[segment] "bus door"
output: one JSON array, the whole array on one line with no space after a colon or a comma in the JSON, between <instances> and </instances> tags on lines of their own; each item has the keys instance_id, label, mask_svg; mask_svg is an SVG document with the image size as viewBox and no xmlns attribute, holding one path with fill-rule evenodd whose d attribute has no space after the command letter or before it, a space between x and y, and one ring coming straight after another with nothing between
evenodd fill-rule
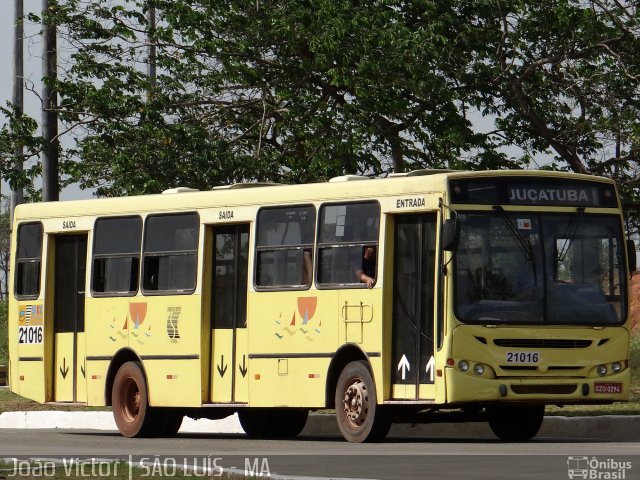
<instances>
[{"instance_id":1,"label":"bus door","mask_svg":"<svg viewBox=\"0 0 640 480\"><path fill-rule=\"evenodd\" d=\"M211 352L211 389L210 396L212 403L244 403L248 402L247 296L249 237L249 223L214 228L213 255L213 270L211 316L212 341Z\"/></svg>"},{"instance_id":2,"label":"bus door","mask_svg":"<svg viewBox=\"0 0 640 480\"><path fill-rule=\"evenodd\" d=\"M86 402L86 371L84 334L85 310L85 283L87 234L76 235L59 235L53 237L55 256L53 277L54 281L53 303L54 359L53 386L54 402Z\"/></svg>"},{"instance_id":3,"label":"bus door","mask_svg":"<svg viewBox=\"0 0 640 480\"><path fill-rule=\"evenodd\" d=\"M392 399L435 399L434 370L434 308L436 221L436 213L415 215L396 216L394 224L394 268L391 383L392 383Z\"/></svg>"}]
</instances>

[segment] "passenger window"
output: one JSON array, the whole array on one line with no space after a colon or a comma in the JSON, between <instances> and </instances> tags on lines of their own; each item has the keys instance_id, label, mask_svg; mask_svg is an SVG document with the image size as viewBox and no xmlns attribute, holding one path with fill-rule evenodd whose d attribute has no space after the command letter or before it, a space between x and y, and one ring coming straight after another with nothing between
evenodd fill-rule
<instances>
[{"instance_id":1,"label":"passenger window","mask_svg":"<svg viewBox=\"0 0 640 480\"><path fill-rule=\"evenodd\" d=\"M258 214L255 282L256 287L264 289L305 289L311 285L313 262L312 257L316 215L314 206L288 206L290 207L262 209Z\"/></svg>"},{"instance_id":2,"label":"passenger window","mask_svg":"<svg viewBox=\"0 0 640 480\"><path fill-rule=\"evenodd\" d=\"M196 285L199 218L195 212L186 214L178 214L151 216L146 218L143 254L143 292L148 293L193 293Z\"/></svg>"},{"instance_id":3,"label":"passenger window","mask_svg":"<svg viewBox=\"0 0 640 480\"><path fill-rule=\"evenodd\" d=\"M18 227L15 284L14 291L16 298L21 299L34 299L38 298L40 289L40 279L42 252L42 246L43 228L41 223L31 223L29 224L22 224Z\"/></svg>"},{"instance_id":4,"label":"passenger window","mask_svg":"<svg viewBox=\"0 0 640 480\"><path fill-rule=\"evenodd\" d=\"M92 278L92 293L102 296L133 295L137 293L142 232L142 218L137 217L128 217L102 218L96 221L94 231L93 265Z\"/></svg>"},{"instance_id":5,"label":"passenger window","mask_svg":"<svg viewBox=\"0 0 640 480\"><path fill-rule=\"evenodd\" d=\"M375 281L377 273L377 261L380 215L380 208L377 202L328 205L323 206L320 212L320 230L318 242L318 284L326 286L355 285L371 287Z\"/></svg>"}]
</instances>

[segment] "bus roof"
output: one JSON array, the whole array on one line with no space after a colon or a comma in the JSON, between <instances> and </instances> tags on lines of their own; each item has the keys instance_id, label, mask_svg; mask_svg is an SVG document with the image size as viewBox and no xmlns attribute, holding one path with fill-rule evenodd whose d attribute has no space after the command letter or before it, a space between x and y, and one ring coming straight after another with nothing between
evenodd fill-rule
<instances>
[{"instance_id":1,"label":"bus roof","mask_svg":"<svg viewBox=\"0 0 640 480\"><path fill-rule=\"evenodd\" d=\"M15 220L24 220L89 215L115 215L131 213L190 210L211 207L254 206L339 200L347 198L354 200L400 195L412 195L428 193L444 194L449 180L456 178L506 177L510 176L547 178L552 177L601 182L610 184L615 182L607 178L563 172L536 170L465 171L419 170L400 174L394 174L387 178L371 178L349 175L335 178L328 182L290 185L248 183L217 187L209 191L200 191L184 187L177 187L158 194L52 202L44 202L23 204L16 207Z\"/></svg>"}]
</instances>

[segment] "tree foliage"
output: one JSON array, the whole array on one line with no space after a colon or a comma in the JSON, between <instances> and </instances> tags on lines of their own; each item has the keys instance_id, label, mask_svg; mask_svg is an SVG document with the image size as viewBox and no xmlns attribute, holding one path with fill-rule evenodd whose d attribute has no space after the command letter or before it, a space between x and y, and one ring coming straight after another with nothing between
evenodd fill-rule
<instances>
[{"instance_id":1,"label":"tree foliage","mask_svg":"<svg viewBox=\"0 0 640 480\"><path fill-rule=\"evenodd\" d=\"M63 65L58 83L61 123L75 143L63 151L67 180L98 188L100 196L158 191L178 184L206 189L218 184L251 180L289 182L320 180L344 173L382 174L416 168L520 168L534 160L545 167L610 176L618 181L625 198L632 200L637 196L639 139L638 80L640 73L639 15L635 3L616 0L552 0L548 1L502 0L291 0L221 1L207 0L58 0L44 20L55 22L71 56ZM18 141L34 146L27 154L36 154L38 144L24 119L22 127L9 126L0 138L0 151L6 152ZM156 46L157 79L147 76L150 43ZM159 20L155 28L149 24L147 13L153 7Z\"/></svg>"},{"instance_id":2,"label":"tree foliage","mask_svg":"<svg viewBox=\"0 0 640 480\"><path fill-rule=\"evenodd\" d=\"M0 301L8 299L10 263L10 248L11 238L10 217L8 211L2 211L0 214Z\"/></svg>"}]
</instances>

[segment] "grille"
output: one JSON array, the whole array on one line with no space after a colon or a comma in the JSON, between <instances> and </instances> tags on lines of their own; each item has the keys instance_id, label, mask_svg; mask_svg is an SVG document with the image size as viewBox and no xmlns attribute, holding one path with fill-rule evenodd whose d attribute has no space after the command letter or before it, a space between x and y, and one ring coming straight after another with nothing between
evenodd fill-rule
<instances>
[{"instance_id":1,"label":"grille","mask_svg":"<svg viewBox=\"0 0 640 480\"><path fill-rule=\"evenodd\" d=\"M549 365L548 370L580 370L585 367L581 366L550 366Z\"/></svg>"},{"instance_id":2,"label":"grille","mask_svg":"<svg viewBox=\"0 0 640 480\"><path fill-rule=\"evenodd\" d=\"M494 344L501 347L530 348L563 348L567 349L576 348L586 348L592 345L592 340L553 339L495 339Z\"/></svg>"},{"instance_id":3,"label":"grille","mask_svg":"<svg viewBox=\"0 0 640 480\"><path fill-rule=\"evenodd\" d=\"M510 371L536 371L538 367L534 366L527 366L507 365L502 365L499 367L503 370Z\"/></svg>"},{"instance_id":4,"label":"grille","mask_svg":"<svg viewBox=\"0 0 640 480\"><path fill-rule=\"evenodd\" d=\"M500 368L505 371L537 371L539 367L528 365L500 365ZM549 371L573 371L580 370L584 368L583 366L550 366L546 369Z\"/></svg>"},{"instance_id":5,"label":"grille","mask_svg":"<svg viewBox=\"0 0 640 480\"><path fill-rule=\"evenodd\" d=\"M556 385L511 385L511 390L516 394L571 394L575 392L577 388L577 384L560 384Z\"/></svg>"}]
</instances>

